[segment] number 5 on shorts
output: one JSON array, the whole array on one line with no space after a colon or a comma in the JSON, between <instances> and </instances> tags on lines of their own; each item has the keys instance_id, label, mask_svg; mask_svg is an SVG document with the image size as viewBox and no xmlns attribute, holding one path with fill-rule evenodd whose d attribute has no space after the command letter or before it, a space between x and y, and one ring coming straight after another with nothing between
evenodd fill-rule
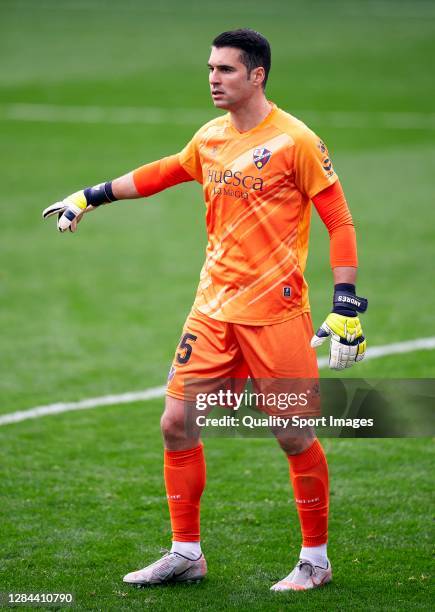
<instances>
[{"instance_id":1,"label":"number 5 on shorts","mask_svg":"<svg viewBox=\"0 0 435 612\"><path fill-rule=\"evenodd\" d=\"M197 340L197 336L186 332L183 336L178 347L182 350L179 353L178 351L176 359L179 364L186 364L189 360L191 356L193 346L189 342L193 343Z\"/></svg>"}]
</instances>

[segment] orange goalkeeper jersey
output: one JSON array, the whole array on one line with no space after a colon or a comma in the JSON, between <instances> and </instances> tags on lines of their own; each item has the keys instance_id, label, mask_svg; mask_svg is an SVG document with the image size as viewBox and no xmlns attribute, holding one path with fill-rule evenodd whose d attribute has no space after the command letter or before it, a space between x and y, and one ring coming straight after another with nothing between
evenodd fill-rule
<instances>
[{"instance_id":1,"label":"orange goalkeeper jersey","mask_svg":"<svg viewBox=\"0 0 435 612\"><path fill-rule=\"evenodd\" d=\"M261 123L249 131L241 133L232 125L229 114L210 121L200 129L179 155L179 162L189 175L203 185L208 236L206 259L202 269L194 307L202 313L215 319L241 324L260 325L275 323L291 318L309 310L307 286L304 276L308 246L311 205L310 199L337 180L328 152L323 142L302 122L273 105L271 112Z\"/></svg>"}]
</instances>

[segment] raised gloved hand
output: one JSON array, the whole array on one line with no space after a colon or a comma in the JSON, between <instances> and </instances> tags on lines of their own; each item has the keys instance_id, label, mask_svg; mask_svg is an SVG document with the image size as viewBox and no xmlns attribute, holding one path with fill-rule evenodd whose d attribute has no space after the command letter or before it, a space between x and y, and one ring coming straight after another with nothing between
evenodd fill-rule
<instances>
[{"instance_id":1,"label":"raised gloved hand","mask_svg":"<svg viewBox=\"0 0 435 612\"><path fill-rule=\"evenodd\" d=\"M322 345L329 336L330 344L329 367L336 370L348 368L364 358L366 349L366 342L357 313L366 311L368 304L367 299L355 296L355 286L345 283L335 285L333 304L333 309L311 340L311 345L314 349Z\"/></svg>"},{"instance_id":2,"label":"raised gloved hand","mask_svg":"<svg viewBox=\"0 0 435 612\"><path fill-rule=\"evenodd\" d=\"M83 190L81 190L67 197L63 200L55 203L44 209L42 215L44 219L54 215L58 215L57 227L59 231L63 232L69 229L72 232L76 231L78 224L87 208L94 209L94 207L89 207Z\"/></svg>"},{"instance_id":3,"label":"raised gloved hand","mask_svg":"<svg viewBox=\"0 0 435 612\"><path fill-rule=\"evenodd\" d=\"M54 215L58 216L57 228L61 233L68 229L72 232L76 231L78 225L84 214L93 210L100 205L115 201L117 199L113 194L111 182L106 182L71 194L61 201L55 203L45 209L42 214L44 219Z\"/></svg>"}]
</instances>

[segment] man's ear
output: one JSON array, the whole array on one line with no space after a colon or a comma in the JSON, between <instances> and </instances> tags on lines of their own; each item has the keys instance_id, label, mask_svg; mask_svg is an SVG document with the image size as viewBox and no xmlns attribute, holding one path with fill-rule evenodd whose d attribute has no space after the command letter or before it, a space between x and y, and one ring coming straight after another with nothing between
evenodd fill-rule
<instances>
[{"instance_id":1,"label":"man's ear","mask_svg":"<svg viewBox=\"0 0 435 612\"><path fill-rule=\"evenodd\" d=\"M254 84L254 85L259 86L264 82L265 76L265 72L264 67L260 66L255 68L251 71L251 79Z\"/></svg>"}]
</instances>

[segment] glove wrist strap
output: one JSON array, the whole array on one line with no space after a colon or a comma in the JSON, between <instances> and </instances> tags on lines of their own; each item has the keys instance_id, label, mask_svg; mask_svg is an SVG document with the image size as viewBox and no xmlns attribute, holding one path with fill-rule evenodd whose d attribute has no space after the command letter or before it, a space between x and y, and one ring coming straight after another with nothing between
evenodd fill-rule
<instances>
[{"instance_id":1,"label":"glove wrist strap","mask_svg":"<svg viewBox=\"0 0 435 612\"><path fill-rule=\"evenodd\" d=\"M112 182L105 182L107 183L102 183L93 187L85 188L84 193L88 205L91 205L95 207L112 202L117 201L117 198L114 196L112 188Z\"/></svg>"},{"instance_id":2,"label":"glove wrist strap","mask_svg":"<svg viewBox=\"0 0 435 612\"><path fill-rule=\"evenodd\" d=\"M344 283L335 284L334 290L333 303L333 308L332 312L346 316L357 316L357 312L366 312L368 305L368 300L365 298L357 296L355 292L355 285Z\"/></svg>"}]
</instances>

